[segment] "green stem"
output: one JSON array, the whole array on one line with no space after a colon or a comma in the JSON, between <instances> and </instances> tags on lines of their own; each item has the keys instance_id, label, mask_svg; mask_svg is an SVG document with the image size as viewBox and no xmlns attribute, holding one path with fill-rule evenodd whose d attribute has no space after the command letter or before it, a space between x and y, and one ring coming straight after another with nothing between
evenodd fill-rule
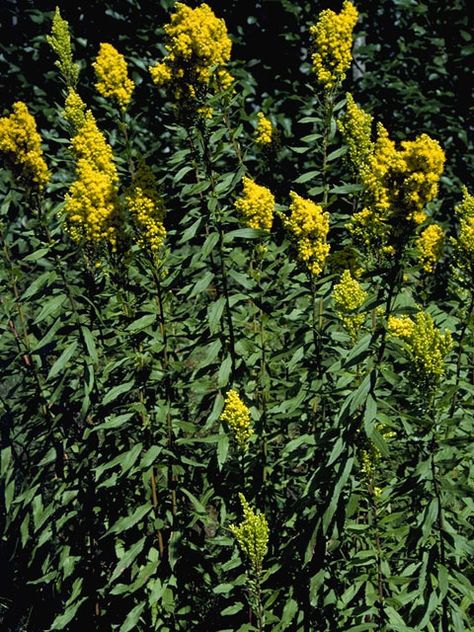
<instances>
[{"instance_id":1,"label":"green stem","mask_svg":"<svg viewBox=\"0 0 474 632\"><path fill-rule=\"evenodd\" d=\"M435 458L436 453L438 448L435 431L433 430L430 459L431 465L431 470L434 493L438 506L437 525L438 530L440 562L444 568L447 568L446 563L446 547L444 533L444 516L440 486ZM442 618L441 622L442 626L442 632L450 632L447 599L445 595L442 602Z\"/></svg>"},{"instance_id":2,"label":"green stem","mask_svg":"<svg viewBox=\"0 0 474 632\"><path fill-rule=\"evenodd\" d=\"M449 415L452 417L455 411L457 396L457 391L459 387L462 364L463 347L465 338L470 321L474 316L474 292L471 292L471 300L467 312L467 316L463 324L459 338L456 368L455 387Z\"/></svg>"},{"instance_id":3,"label":"green stem","mask_svg":"<svg viewBox=\"0 0 474 632\"><path fill-rule=\"evenodd\" d=\"M225 315L227 324L229 340L229 351L231 358L231 380L235 383L236 368L235 334L230 303L230 296L228 284L224 242L224 232L222 220L222 211L216 191L216 186L211 157L209 153L209 145L207 141L205 128L202 126L201 132L203 143L203 160L210 183L211 187L211 196L216 200L216 206L215 221L218 233L218 242L220 265L220 272L223 294L225 301Z\"/></svg>"},{"instance_id":4,"label":"green stem","mask_svg":"<svg viewBox=\"0 0 474 632\"><path fill-rule=\"evenodd\" d=\"M172 455L174 441L173 434L173 426L171 413L172 391L169 358L169 342L166 324L163 293L162 285L160 280L159 273L153 263L151 267L156 289L156 298L159 312L160 324L160 328L163 342L162 363L164 374L165 396L167 409L166 416L167 438L169 454ZM168 472L172 511L174 517L177 512L177 495L176 490L177 480L176 476L172 473L172 462L171 455L168 464Z\"/></svg>"}]
</instances>

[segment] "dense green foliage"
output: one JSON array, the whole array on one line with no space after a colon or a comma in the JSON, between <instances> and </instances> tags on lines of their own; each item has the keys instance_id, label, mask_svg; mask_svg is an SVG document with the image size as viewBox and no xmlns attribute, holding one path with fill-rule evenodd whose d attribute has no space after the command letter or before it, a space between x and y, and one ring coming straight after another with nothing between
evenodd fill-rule
<instances>
[{"instance_id":1,"label":"dense green foliage","mask_svg":"<svg viewBox=\"0 0 474 632\"><path fill-rule=\"evenodd\" d=\"M241 630L273 630L361 632L365 630L459 632L473 627L472 424L474 411L473 268L461 260L454 243L459 230L454 209L472 170L472 102L467 91L474 52L466 2L360 1L353 67L330 109L310 70L308 27L328 5L339 11L341 3L291 2L209 2L234 39L230 70L236 79L234 91L205 96L213 117L185 117L173 105L171 95L153 85L147 67L164 57L163 27L175 2L79 2L60 9L70 24L75 56L81 67L78 89L113 147L123 199L140 158L154 170L166 208L166 243L157 263L127 223L117 250L79 245L69 238L61 210L74 175L69 126L62 115L65 94L47 41L55 2L5 2L0 10L8 28L0 44L0 68L6 116L15 100L23 99L36 115L52 177L43 194L25 189L6 168L0 174L1 268L1 462L0 625L9 632L59 630ZM444 255L430 274L422 269L415 244L420 228L406 237L393 259L363 248L345 226L360 205L362 187L347 158L347 149L336 123L346 108L346 89L398 139L412 139L424 131L439 141L448 156L438 199L428 203L428 213L447 233ZM291 190L329 210L331 253L321 276L308 275L285 228ZM453 343L442 364L439 383L422 376L408 345L388 333L388 316L415 316L420 310L429 314L440 331L451 330ZM136 86L131 107L123 114L96 92L91 64L99 49L98 19L126 60ZM242 519L239 492L266 516L270 536L261 579L261 614L255 604L252 572L229 527ZM271 233L245 227L235 206L245 174L271 189L278 203ZM368 295L357 312L361 325L349 336L332 292L348 266ZM254 431L245 452L233 441L229 426L220 421L225 395L233 387L250 410ZM279 137L269 148L255 144L256 111L261 109L272 121Z\"/></svg>"}]
</instances>

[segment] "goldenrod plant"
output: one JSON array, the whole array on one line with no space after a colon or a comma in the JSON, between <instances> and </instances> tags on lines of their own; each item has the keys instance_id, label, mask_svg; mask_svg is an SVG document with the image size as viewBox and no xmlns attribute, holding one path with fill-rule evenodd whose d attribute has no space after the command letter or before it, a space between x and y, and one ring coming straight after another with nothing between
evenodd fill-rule
<instances>
[{"instance_id":1,"label":"goldenrod plant","mask_svg":"<svg viewBox=\"0 0 474 632\"><path fill-rule=\"evenodd\" d=\"M468 177L473 170L467 93L470 41L463 3L330 1L320 11L310 2L256 0L246 14L236 10L242 3L105 0L100 3L64 4L56 12L1 2L0 75L3 103L0 115L0 357L0 532L0 629L6 632L54 630L296 632L466 632L472 629L472 475L470 442L473 415L474 205ZM94 27L106 20L106 38Z\"/></svg>"}]
</instances>

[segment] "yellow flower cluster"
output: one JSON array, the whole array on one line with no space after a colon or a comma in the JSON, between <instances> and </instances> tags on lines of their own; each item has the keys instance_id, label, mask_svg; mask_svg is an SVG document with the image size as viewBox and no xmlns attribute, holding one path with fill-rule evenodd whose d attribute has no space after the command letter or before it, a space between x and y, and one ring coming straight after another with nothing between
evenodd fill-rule
<instances>
[{"instance_id":1,"label":"yellow flower cluster","mask_svg":"<svg viewBox=\"0 0 474 632\"><path fill-rule=\"evenodd\" d=\"M413 141L405 141L401 143L404 168L402 172L403 182L401 189L401 200L406 209L411 212L414 220L419 224L424 218L423 210L427 203L434 199L438 192L438 184L444 168L445 154L439 143L430 138L427 134L423 134Z\"/></svg>"},{"instance_id":2,"label":"yellow flower cluster","mask_svg":"<svg viewBox=\"0 0 474 632\"><path fill-rule=\"evenodd\" d=\"M429 273L433 271L434 266L438 262L442 255L444 243L444 232L440 225L435 224L431 224L423 231L417 240L416 244L419 255L420 262L425 272Z\"/></svg>"},{"instance_id":3,"label":"yellow flower cluster","mask_svg":"<svg viewBox=\"0 0 474 632\"><path fill-rule=\"evenodd\" d=\"M47 41L51 47L58 56L58 60L55 62L65 80L67 87L73 87L76 85L79 73L79 65L73 62L71 43L68 22L62 18L58 7L57 6L53 18L51 35L46 36Z\"/></svg>"},{"instance_id":4,"label":"yellow flower cluster","mask_svg":"<svg viewBox=\"0 0 474 632\"><path fill-rule=\"evenodd\" d=\"M357 164L359 175L364 186L368 206L352 217L349 228L353 234L367 245L375 244L386 245L389 238L404 240L410 233L409 229L423 222L427 218L423 208L437 195L438 183L444 167L445 155L438 142L423 134L413 141L403 141L399 150L394 141L390 140L387 130L379 123L377 129L377 138L368 157Z\"/></svg>"},{"instance_id":5,"label":"yellow flower cluster","mask_svg":"<svg viewBox=\"0 0 474 632\"><path fill-rule=\"evenodd\" d=\"M270 190L263 186L257 184L251 179L244 176L242 181L243 183L243 195L235 203L235 208L239 211L248 227L265 231L270 231L272 226L275 203L275 199Z\"/></svg>"},{"instance_id":6,"label":"yellow flower cluster","mask_svg":"<svg viewBox=\"0 0 474 632\"><path fill-rule=\"evenodd\" d=\"M350 1L345 0L341 13L337 14L329 9L322 11L319 16L317 23L310 28L310 34L312 38L312 46L314 51L312 55L312 67L320 84L326 89L330 89L344 79L345 75L351 64L352 34L358 18L357 8Z\"/></svg>"},{"instance_id":7,"label":"yellow flower cluster","mask_svg":"<svg viewBox=\"0 0 474 632\"><path fill-rule=\"evenodd\" d=\"M357 173L361 173L366 167L369 157L372 153L374 148L371 138L373 117L356 104L351 94L346 94L347 106L346 111L338 122L338 126L343 136L347 146L350 159Z\"/></svg>"},{"instance_id":8,"label":"yellow flower cluster","mask_svg":"<svg viewBox=\"0 0 474 632\"><path fill-rule=\"evenodd\" d=\"M254 433L251 420L249 408L243 402L235 390L231 389L226 396L224 409L220 416L220 420L228 425L233 434L236 441L240 448L244 451L247 449L249 440Z\"/></svg>"},{"instance_id":9,"label":"yellow flower cluster","mask_svg":"<svg viewBox=\"0 0 474 632\"><path fill-rule=\"evenodd\" d=\"M165 214L165 207L157 188L153 173L145 164L139 168L132 187L125 197L126 204L136 227L139 238L139 244L145 247L149 247L155 257L163 245L166 237L166 231L163 223Z\"/></svg>"},{"instance_id":10,"label":"yellow flower cluster","mask_svg":"<svg viewBox=\"0 0 474 632\"><path fill-rule=\"evenodd\" d=\"M255 132L255 142L260 145L268 145L272 143L273 126L271 122L262 112L257 112L257 124Z\"/></svg>"},{"instance_id":11,"label":"yellow flower cluster","mask_svg":"<svg viewBox=\"0 0 474 632\"><path fill-rule=\"evenodd\" d=\"M463 199L456 207L455 210L459 222L458 237L455 242L458 252L458 258L462 267L466 267L472 272L474 265L474 196L469 193L466 187L462 187Z\"/></svg>"},{"instance_id":12,"label":"yellow flower cluster","mask_svg":"<svg viewBox=\"0 0 474 632\"><path fill-rule=\"evenodd\" d=\"M336 306L336 312L352 339L356 339L358 331L363 324L365 319L365 314L354 313L363 305L367 298L367 292L361 286L357 280L352 277L349 270L345 270L342 275L340 282L334 287L332 296Z\"/></svg>"},{"instance_id":13,"label":"yellow flower cluster","mask_svg":"<svg viewBox=\"0 0 474 632\"><path fill-rule=\"evenodd\" d=\"M40 190L48 183L50 175L41 148L41 138L38 132L35 119L29 112L25 103L19 101L13 104L13 113L9 116L0 118L0 154L4 154L6 160L18 177L27 184L36 187Z\"/></svg>"},{"instance_id":14,"label":"yellow flower cluster","mask_svg":"<svg viewBox=\"0 0 474 632\"><path fill-rule=\"evenodd\" d=\"M128 76L127 65L124 56L117 51L114 46L108 43L101 43L98 55L93 65L98 80L95 85L100 94L106 98L110 98L116 101L121 109L125 110L129 103L134 89L134 83Z\"/></svg>"},{"instance_id":15,"label":"yellow flower cluster","mask_svg":"<svg viewBox=\"0 0 474 632\"><path fill-rule=\"evenodd\" d=\"M99 130L91 111L86 111L84 123L72 140L72 148L76 162L76 179L72 184L66 197L64 212L67 218L70 236L76 241L84 241L97 245L104 241L109 243L115 249L117 237L117 223L118 205L117 192L118 174L113 159L112 149L107 143L104 136Z\"/></svg>"},{"instance_id":16,"label":"yellow flower cluster","mask_svg":"<svg viewBox=\"0 0 474 632\"><path fill-rule=\"evenodd\" d=\"M176 98L196 98L197 90L208 88L215 78L217 90L227 89L234 80L225 67L230 59L232 43L228 35L224 20L217 18L211 8L205 3L194 9L177 1L170 23L165 26L166 42L168 53L163 62L151 67L150 72L154 83L159 86L164 86L173 81Z\"/></svg>"},{"instance_id":17,"label":"yellow flower cluster","mask_svg":"<svg viewBox=\"0 0 474 632\"><path fill-rule=\"evenodd\" d=\"M391 334L397 337L404 339L409 339L413 334L415 325L412 319L408 316L403 316L399 317L390 315L388 321L388 329Z\"/></svg>"},{"instance_id":18,"label":"yellow flower cluster","mask_svg":"<svg viewBox=\"0 0 474 632\"><path fill-rule=\"evenodd\" d=\"M239 497L242 505L244 517L243 521L238 525L230 525L230 529L234 536L240 548L249 561L251 569L255 574L261 573L263 561L268 549L269 531L268 523L264 514L254 512L245 498L240 492Z\"/></svg>"},{"instance_id":19,"label":"yellow flower cluster","mask_svg":"<svg viewBox=\"0 0 474 632\"><path fill-rule=\"evenodd\" d=\"M322 207L300 196L293 191L289 193L291 198L290 211L290 218L285 221L285 225L295 239L298 257L306 266L311 274L316 276L321 273L330 250L330 246L327 242L327 237L329 230L329 214L323 211Z\"/></svg>"},{"instance_id":20,"label":"yellow flower cluster","mask_svg":"<svg viewBox=\"0 0 474 632\"><path fill-rule=\"evenodd\" d=\"M421 392L431 393L437 386L445 371L445 357L452 347L452 340L451 333L447 330L442 333L435 325L431 316L427 313L419 311L414 321L406 316L402 318L390 317L388 323L388 328L391 334L402 339L412 362L412 372Z\"/></svg>"},{"instance_id":21,"label":"yellow flower cluster","mask_svg":"<svg viewBox=\"0 0 474 632\"><path fill-rule=\"evenodd\" d=\"M85 121L86 105L80 96L73 88L69 88L65 102L64 115L74 131L78 132L80 128L84 125Z\"/></svg>"}]
</instances>

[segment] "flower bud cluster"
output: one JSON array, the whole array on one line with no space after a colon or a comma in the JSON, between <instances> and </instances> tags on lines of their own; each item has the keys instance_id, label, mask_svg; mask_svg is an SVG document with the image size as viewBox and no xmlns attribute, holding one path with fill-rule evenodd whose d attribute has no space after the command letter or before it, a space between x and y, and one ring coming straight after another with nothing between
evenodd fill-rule
<instances>
[{"instance_id":1,"label":"flower bud cluster","mask_svg":"<svg viewBox=\"0 0 474 632\"><path fill-rule=\"evenodd\" d=\"M62 18L58 7L57 6L53 18L51 35L46 36L47 42L58 56L58 60L55 62L60 71L63 76L67 86L72 88L76 85L79 73L79 65L73 61L72 50L68 22Z\"/></svg>"},{"instance_id":2,"label":"flower bud cluster","mask_svg":"<svg viewBox=\"0 0 474 632\"><path fill-rule=\"evenodd\" d=\"M456 215L459 222L458 229L458 235L454 242L457 252L457 256L458 262L461 268L466 270L472 277L474 273L474 196L469 193L466 187L462 187L463 199L455 208Z\"/></svg>"},{"instance_id":3,"label":"flower bud cluster","mask_svg":"<svg viewBox=\"0 0 474 632\"><path fill-rule=\"evenodd\" d=\"M343 272L340 282L336 284L333 290L332 296L336 306L336 312L353 340L357 337L358 331L363 324L365 319L365 313L357 313L367 298L367 292L363 289L358 281L352 277L348 269Z\"/></svg>"},{"instance_id":4,"label":"flower bud cluster","mask_svg":"<svg viewBox=\"0 0 474 632\"><path fill-rule=\"evenodd\" d=\"M253 573L257 574L261 573L263 561L268 549L269 531L268 523L264 514L258 514L253 511L243 494L239 493L239 497L242 505L244 517L243 521L238 525L230 525L230 529L234 536L240 548L247 558Z\"/></svg>"}]
</instances>

